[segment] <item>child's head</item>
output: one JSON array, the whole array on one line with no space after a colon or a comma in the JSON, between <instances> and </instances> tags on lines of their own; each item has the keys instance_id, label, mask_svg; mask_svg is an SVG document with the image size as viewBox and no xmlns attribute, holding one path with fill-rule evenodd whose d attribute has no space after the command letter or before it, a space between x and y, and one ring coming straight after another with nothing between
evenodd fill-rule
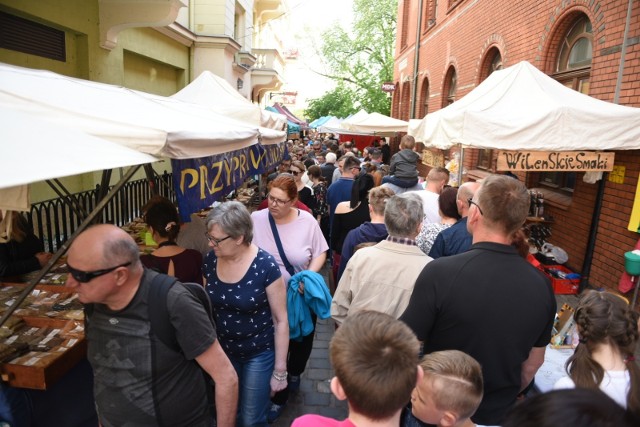
<instances>
[{"instance_id":1,"label":"child's head","mask_svg":"<svg viewBox=\"0 0 640 427\"><path fill-rule=\"evenodd\" d=\"M628 304L622 297L608 292L588 291L581 299L575 312L574 317L580 337L581 347L592 353L599 344L606 343L616 347L624 357L633 356L639 336L638 325L638 314L632 310Z\"/></svg>"},{"instance_id":2,"label":"child's head","mask_svg":"<svg viewBox=\"0 0 640 427\"><path fill-rule=\"evenodd\" d=\"M442 424L455 425L471 417L475 412L483 397L483 379L480 364L472 357L458 350L446 350L432 353L424 356L420 364L424 372L424 377L417 385L412 394L412 411L415 417L426 423L438 425Z\"/></svg>"},{"instance_id":3,"label":"child's head","mask_svg":"<svg viewBox=\"0 0 640 427\"><path fill-rule=\"evenodd\" d=\"M640 414L640 367L634 360L634 352L639 338L638 323L638 314L627 303L622 297L608 292L587 291L581 299L575 312L574 317L580 339L580 343L573 354L567 361L565 366L570 377L577 387L590 388L598 388L604 379L605 369L594 357L597 351L604 347L615 353L619 353L631 378L630 387L627 397L627 407L635 413Z\"/></svg>"},{"instance_id":4,"label":"child's head","mask_svg":"<svg viewBox=\"0 0 640 427\"><path fill-rule=\"evenodd\" d=\"M415 139L413 136L409 135L404 135L401 139L400 144L400 148L403 149L408 149L413 150L416 144Z\"/></svg>"},{"instance_id":5,"label":"child's head","mask_svg":"<svg viewBox=\"0 0 640 427\"><path fill-rule=\"evenodd\" d=\"M402 322L386 314L372 311L360 311L348 317L336 332L330 344L330 356L336 375L332 382L332 390L339 399L347 399L351 410L372 420L382 420L395 416L408 401L418 379L418 362L419 342L411 330Z\"/></svg>"}]
</instances>

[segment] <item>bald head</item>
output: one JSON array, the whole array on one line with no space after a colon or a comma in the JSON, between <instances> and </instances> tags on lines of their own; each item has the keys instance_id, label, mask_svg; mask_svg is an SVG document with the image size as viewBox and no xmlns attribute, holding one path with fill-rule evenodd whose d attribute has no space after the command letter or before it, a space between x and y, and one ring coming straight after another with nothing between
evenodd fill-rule
<instances>
[{"instance_id":1,"label":"bald head","mask_svg":"<svg viewBox=\"0 0 640 427\"><path fill-rule=\"evenodd\" d=\"M78 263L86 264L92 264L91 267L97 269L104 268L108 268L114 265L130 262L134 265L139 264L139 249L133 238L123 230L111 224L101 224L89 228L78 236L72 244L68 254L68 260L75 268Z\"/></svg>"},{"instance_id":2,"label":"bald head","mask_svg":"<svg viewBox=\"0 0 640 427\"><path fill-rule=\"evenodd\" d=\"M79 301L85 304L90 303L102 303L114 310L122 309L133 299L139 286L143 270L139 258L139 250L133 238L121 229L112 225L98 225L88 229L82 233L74 240L68 253L67 262L70 272L67 278L66 286L73 289L77 293Z\"/></svg>"},{"instance_id":3,"label":"bald head","mask_svg":"<svg viewBox=\"0 0 640 427\"><path fill-rule=\"evenodd\" d=\"M468 215L469 206L468 199L473 197L476 192L480 186L480 184L476 182L466 182L459 187L457 195L457 205L458 211L463 218Z\"/></svg>"}]
</instances>

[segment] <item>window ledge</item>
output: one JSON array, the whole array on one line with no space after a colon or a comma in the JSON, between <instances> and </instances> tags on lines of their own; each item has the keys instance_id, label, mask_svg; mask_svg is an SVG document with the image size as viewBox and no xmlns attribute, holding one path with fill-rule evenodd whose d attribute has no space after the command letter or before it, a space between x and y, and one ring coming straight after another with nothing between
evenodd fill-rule
<instances>
[{"instance_id":1,"label":"window ledge","mask_svg":"<svg viewBox=\"0 0 640 427\"><path fill-rule=\"evenodd\" d=\"M536 188L531 188L532 191L535 191L543 194L545 203L551 206L556 207L562 210L567 210L570 208L572 201L572 196L568 195L542 187L538 187Z\"/></svg>"},{"instance_id":2,"label":"window ledge","mask_svg":"<svg viewBox=\"0 0 640 427\"><path fill-rule=\"evenodd\" d=\"M469 179L476 181L480 181L484 179L493 174L492 172L485 170L477 169L467 170L466 177Z\"/></svg>"}]
</instances>

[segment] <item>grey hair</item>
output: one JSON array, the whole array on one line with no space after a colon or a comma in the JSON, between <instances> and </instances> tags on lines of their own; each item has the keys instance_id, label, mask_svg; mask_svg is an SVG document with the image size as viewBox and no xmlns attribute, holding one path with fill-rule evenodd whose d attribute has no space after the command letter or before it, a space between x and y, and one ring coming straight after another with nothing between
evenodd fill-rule
<instances>
[{"instance_id":1,"label":"grey hair","mask_svg":"<svg viewBox=\"0 0 640 427\"><path fill-rule=\"evenodd\" d=\"M215 208L208 214L206 222L207 226L207 231L210 231L212 226L216 224L228 235L235 239L239 237L243 237L243 243L247 246L251 244L253 237L253 225L250 214L244 204L236 201L228 201Z\"/></svg>"},{"instance_id":2,"label":"grey hair","mask_svg":"<svg viewBox=\"0 0 640 427\"><path fill-rule=\"evenodd\" d=\"M106 239L103 243L102 251L103 249L102 258L105 263L104 268L108 268L128 262L130 262L132 266L137 266L140 262L140 250L134 239L127 235L125 238L125 236L112 239Z\"/></svg>"},{"instance_id":3,"label":"grey hair","mask_svg":"<svg viewBox=\"0 0 640 427\"><path fill-rule=\"evenodd\" d=\"M418 225L421 224L424 218L423 203L421 197L412 192L407 192L391 197L386 203L384 218L384 222L390 235L396 237L414 238L418 229Z\"/></svg>"}]
</instances>

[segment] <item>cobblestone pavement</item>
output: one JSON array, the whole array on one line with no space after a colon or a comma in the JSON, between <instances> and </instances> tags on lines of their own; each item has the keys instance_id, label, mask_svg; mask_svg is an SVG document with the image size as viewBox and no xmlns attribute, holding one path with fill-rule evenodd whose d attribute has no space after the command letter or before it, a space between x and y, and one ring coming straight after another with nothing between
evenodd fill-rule
<instances>
[{"instance_id":1,"label":"cobblestone pavement","mask_svg":"<svg viewBox=\"0 0 640 427\"><path fill-rule=\"evenodd\" d=\"M333 319L317 320L315 339L312 352L305 371L301 377L301 385L298 393L290 395L289 401L282 415L271 425L275 427L289 427L294 419L305 414L318 414L340 420L346 418L348 411L346 401L338 401L331 392L329 382L334 374L329 359L329 342L335 329Z\"/></svg>"}]
</instances>

